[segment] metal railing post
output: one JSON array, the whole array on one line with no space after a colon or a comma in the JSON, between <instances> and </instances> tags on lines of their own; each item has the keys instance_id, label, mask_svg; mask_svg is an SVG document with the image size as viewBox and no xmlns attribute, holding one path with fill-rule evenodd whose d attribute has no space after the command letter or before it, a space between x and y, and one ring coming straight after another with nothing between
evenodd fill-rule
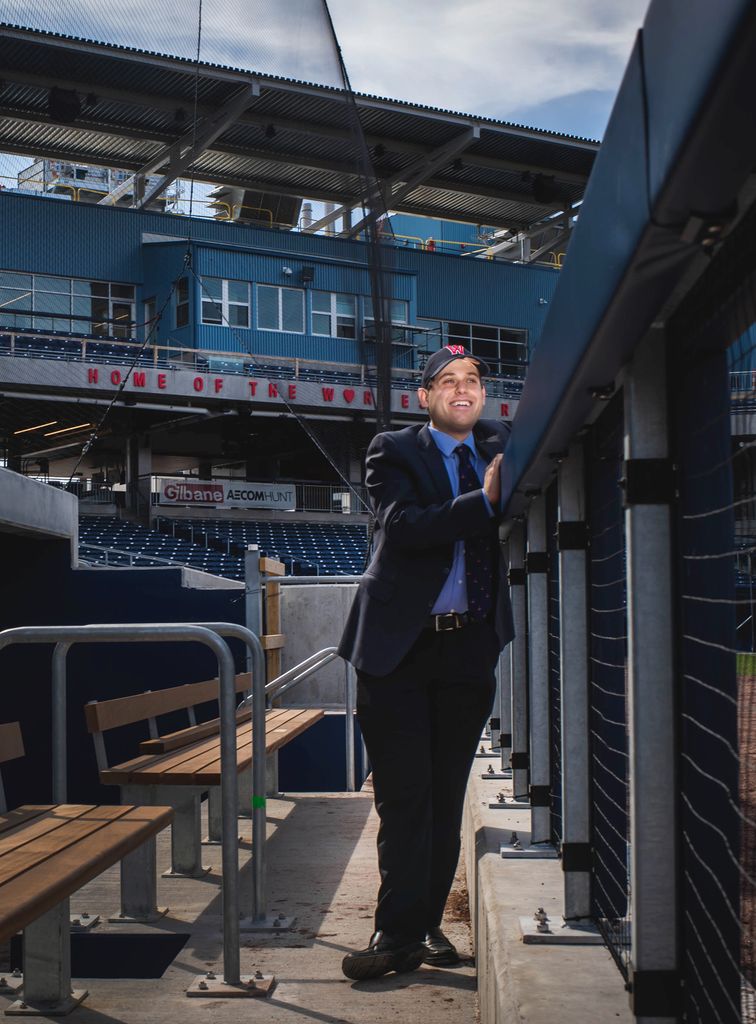
<instances>
[{"instance_id":1,"label":"metal railing post","mask_svg":"<svg viewBox=\"0 0 756 1024\"><path fill-rule=\"evenodd\" d=\"M52 658L52 740L51 744L52 760L52 796L55 803L65 803L67 799L67 751L66 718L67 698L66 659L71 643L58 642L54 648Z\"/></svg>"},{"instance_id":2,"label":"metal railing post","mask_svg":"<svg viewBox=\"0 0 756 1024\"><path fill-rule=\"evenodd\" d=\"M266 860L265 849L267 825L266 774L266 702L264 653L259 637L246 627L238 624L218 622L195 623L222 636L238 639L246 644L252 676L252 694L241 704L252 703L252 838L253 886L251 912L251 923L259 926L266 921ZM236 724L236 698L234 694L231 716L235 736ZM235 812L233 813L234 832L237 828ZM223 804L223 814L227 810ZM243 914L247 907L242 907Z\"/></svg>"},{"instance_id":3,"label":"metal railing post","mask_svg":"<svg viewBox=\"0 0 756 1024\"><path fill-rule=\"evenodd\" d=\"M528 623L528 671L530 759L531 844L549 842L551 833L550 787L548 625L548 590L546 536L546 498L542 493L532 501L528 514L527 547L525 570L527 581Z\"/></svg>"},{"instance_id":4,"label":"metal railing post","mask_svg":"<svg viewBox=\"0 0 756 1024\"><path fill-rule=\"evenodd\" d=\"M263 610L261 577L259 563L260 559L259 548L258 544L249 544L246 549L244 557L245 605L245 627L257 636L261 636L263 632ZM246 666L247 671L251 671L251 664L249 660Z\"/></svg>"},{"instance_id":5,"label":"metal railing post","mask_svg":"<svg viewBox=\"0 0 756 1024\"><path fill-rule=\"evenodd\" d=\"M647 1024L677 1021L676 1003L679 997L677 936L675 719L674 648L672 595L671 522L671 467L668 448L664 335L653 330L636 350L625 385L625 524L627 549L628 639L628 703L630 782L631 900L632 936L629 975L631 1005L638 1019Z\"/></svg>"},{"instance_id":6,"label":"metal railing post","mask_svg":"<svg viewBox=\"0 0 756 1024\"><path fill-rule=\"evenodd\" d=\"M513 795L516 799L528 797L529 758L528 753L527 674L527 632L524 557L524 529L522 523L516 523L509 537L509 578L515 633L515 637L510 645L512 729L512 749L511 760L513 784Z\"/></svg>"},{"instance_id":7,"label":"metal railing post","mask_svg":"<svg viewBox=\"0 0 756 1024\"><path fill-rule=\"evenodd\" d=\"M345 662L345 709L346 771L346 788L348 792L354 792L356 788L355 761L355 713L356 687L355 670L349 662Z\"/></svg>"},{"instance_id":8,"label":"metal railing post","mask_svg":"<svg viewBox=\"0 0 756 1024\"><path fill-rule=\"evenodd\" d=\"M564 874L564 918L568 921L590 917L591 854L590 849L590 803L588 693L587 581L586 568L587 532L583 456L583 446L579 441L570 447L568 456L559 467L557 542L559 564L562 772L562 866Z\"/></svg>"}]
</instances>

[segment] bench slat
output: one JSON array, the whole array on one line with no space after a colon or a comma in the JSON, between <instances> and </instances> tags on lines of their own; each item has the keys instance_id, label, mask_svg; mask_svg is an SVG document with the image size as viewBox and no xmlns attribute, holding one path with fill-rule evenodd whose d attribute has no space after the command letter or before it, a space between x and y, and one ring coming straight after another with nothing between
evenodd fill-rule
<instances>
[{"instance_id":1,"label":"bench slat","mask_svg":"<svg viewBox=\"0 0 756 1024\"><path fill-rule=\"evenodd\" d=\"M21 848L37 838L50 832L54 829L62 826L68 821L73 820L94 809L96 805L57 805L54 818L50 818L49 805L34 808L34 813L16 821L0 833L0 857L4 857L14 850Z\"/></svg>"},{"instance_id":2,"label":"bench slat","mask_svg":"<svg viewBox=\"0 0 756 1024\"><path fill-rule=\"evenodd\" d=\"M173 754L139 758L109 769L101 774L101 782L117 785L143 784L190 785L204 787L220 784L221 772L219 736L193 747L185 748L179 755ZM294 709L280 708L268 712L266 735L266 754L273 753L324 716L323 709ZM252 761L251 723L242 723L237 730L237 771L247 769Z\"/></svg>"},{"instance_id":3,"label":"bench slat","mask_svg":"<svg viewBox=\"0 0 756 1024\"><path fill-rule=\"evenodd\" d=\"M130 724L218 699L219 693L219 682L217 678L165 689L89 703L84 708L88 732L104 732L117 727ZM235 693L250 689L252 682L250 673L240 673L235 678Z\"/></svg>"},{"instance_id":4,"label":"bench slat","mask_svg":"<svg viewBox=\"0 0 756 1024\"><path fill-rule=\"evenodd\" d=\"M209 762L214 763L220 759L220 736L216 735L202 740L190 746L164 754L143 755L112 767L100 775L101 781L107 784L123 785L124 783L147 780L154 784L159 784L161 775L171 776L172 784L194 785L194 775ZM251 746L251 721L246 721L237 726L237 752L243 751L245 745ZM266 713L266 732L268 723L277 724L284 709L274 709Z\"/></svg>"},{"instance_id":5,"label":"bench slat","mask_svg":"<svg viewBox=\"0 0 756 1024\"><path fill-rule=\"evenodd\" d=\"M100 814L100 827L66 846L43 862L29 865L28 869L0 885L0 942L4 941L117 862L151 836L156 834L170 823L173 813L169 807L128 807L86 808L86 815ZM54 823L58 807L49 807L46 812ZM111 811L118 813L114 820L107 814ZM1 869L4 858L0 858Z\"/></svg>"},{"instance_id":6,"label":"bench slat","mask_svg":"<svg viewBox=\"0 0 756 1024\"><path fill-rule=\"evenodd\" d=\"M129 810L128 806L84 807L78 812L69 805L61 816L57 810L5 837L6 847L0 855L0 888L18 875L29 869L42 864L63 850L80 842L119 818Z\"/></svg>"},{"instance_id":7,"label":"bench slat","mask_svg":"<svg viewBox=\"0 0 756 1024\"><path fill-rule=\"evenodd\" d=\"M140 752L146 754L166 753L191 744L198 740L219 734L220 728L220 719L216 718L212 720L152 739L142 741L139 745ZM237 722L248 721L251 717L251 709L237 713Z\"/></svg>"}]
</instances>

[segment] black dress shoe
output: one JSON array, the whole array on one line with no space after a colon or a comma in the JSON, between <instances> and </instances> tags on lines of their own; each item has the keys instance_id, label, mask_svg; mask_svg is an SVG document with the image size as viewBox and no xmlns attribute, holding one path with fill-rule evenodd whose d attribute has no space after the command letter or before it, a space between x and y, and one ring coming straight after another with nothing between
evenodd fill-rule
<instances>
[{"instance_id":1,"label":"black dress shoe","mask_svg":"<svg viewBox=\"0 0 756 1024\"><path fill-rule=\"evenodd\" d=\"M424 944L418 940L409 940L405 937L391 936L384 932L378 931L372 936L367 949L346 954L342 962L342 971L347 978L357 981L380 977L391 971L401 973L414 970L422 964L426 957L426 950Z\"/></svg>"},{"instance_id":2,"label":"black dress shoe","mask_svg":"<svg viewBox=\"0 0 756 1024\"><path fill-rule=\"evenodd\" d=\"M440 927L433 927L428 930L423 945L425 952L425 963L437 966L452 966L460 963L460 957L455 947L442 931Z\"/></svg>"}]
</instances>

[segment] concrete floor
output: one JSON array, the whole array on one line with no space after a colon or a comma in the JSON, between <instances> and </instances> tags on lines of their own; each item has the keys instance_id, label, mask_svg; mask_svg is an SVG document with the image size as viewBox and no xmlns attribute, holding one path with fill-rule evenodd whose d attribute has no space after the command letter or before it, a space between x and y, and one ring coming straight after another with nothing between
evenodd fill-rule
<instances>
[{"instance_id":1,"label":"concrete floor","mask_svg":"<svg viewBox=\"0 0 756 1024\"><path fill-rule=\"evenodd\" d=\"M346 951L365 946L373 929L373 903L377 889L375 841L377 825L370 794L292 795L269 801L268 886L271 912L297 916L292 931L242 937L241 972L272 974L278 979L270 997L249 999L186 998L185 991L196 975L214 969L221 975L220 847L206 846L204 860L213 870L202 879L159 879L159 903L170 905L169 915L154 929L191 933L189 940L160 980L106 979L76 980L74 987L88 987L90 995L71 1017L80 1024L154 1024L199 1021L291 1024L313 1021L335 1024L377 1024L384 1021L409 1022L427 1019L437 1024L474 1024L476 1017L476 977L470 954L470 933L459 907L467 902L458 887L451 900L447 932L466 956L465 964L455 969L433 969L426 966L406 975L390 975L377 981L354 983L344 978L339 967ZM72 912L110 913L118 903L118 871L114 868L72 898ZM169 838L166 832L159 837L158 864L160 871L169 865ZM250 884L249 845L242 844L240 884ZM147 930L104 923L98 932ZM240 835L249 837L249 822L240 823ZM0 996L0 1012L11 1002ZM464 875L458 874L457 886L462 888Z\"/></svg>"},{"instance_id":2,"label":"concrete floor","mask_svg":"<svg viewBox=\"0 0 756 1024\"><path fill-rule=\"evenodd\" d=\"M269 801L268 877L269 911L297 917L291 931L242 936L241 973L275 974L276 983L269 997L249 999L186 998L185 989L199 975L212 969L222 976L222 945L220 907L220 847L206 846L204 860L213 870L202 879L159 879L159 902L170 907L169 915L152 929L101 924L97 932L168 931L191 934L186 944L159 980L85 978L74 985L89 988L90 996L71 1018L81 1024L156 1024L213 1020L222 1024L327 1022L331 1024L410 1024L426 1020L433 1024L614 1024L633 1022L620 974L604 946L563 947L523 945L518 917L531 915L536 906L544 906L552 918L559 915L563 882L560 861L504 860L499 856L499 843L514 828L527 837L529 813L488 809L488 804L506 784L479 778L489 762L477 759L471 777L466 811L465 848L478 944L478 974L472 957L465 870L461 866L447 910L444 928L466 958L458 969L421 968L414 973L352 984L341 975L340 962L347 950L364 947L371 933L377 881L375 842L377 827L371 794L289 794ZM113 868L72 898L72 911L107 914L118 908L118 870ZM240 886L251 886L249 842L240 847ZM169 865L169 836L167 832L158 838L159 871ZM240 822L240 836L250 837L249 821ZM0 995L0 1012L11 1001Z\"/></svg>"}]
</instances>

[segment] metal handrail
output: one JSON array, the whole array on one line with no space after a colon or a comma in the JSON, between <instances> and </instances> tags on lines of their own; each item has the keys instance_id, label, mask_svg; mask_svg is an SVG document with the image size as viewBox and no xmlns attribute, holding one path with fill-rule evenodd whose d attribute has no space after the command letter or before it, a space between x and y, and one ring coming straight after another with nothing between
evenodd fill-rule
<instances>
[{"instance_id":1,"label":"metal handrail","mask_svg":"<svg viewBox=\"0 0 756 1024\"><path fill-rule=\"evenodd\" d=\"M56 643L53 661L53 738L52 749L53 771L53 799L58 803L66 802L66 656L71 646L78 642L104 643L145 642L200 642L210 648L217 657L219 671L221 747L222 857L223 880L222 885L224 980L231 985L240 983L239 904L238 881L238 841L236 817L236 759L235 672L234 661L228 646L216 631L203 626L177 623L95 624L75 626L46 626L16 627L0 631L0 650L16 643ZM259 679L264 678L263 655L258 639L253 672ZM243 629L232 624L222 624L224 628Z\"/></svg>"},{"instance_id":2,"label":"metal handrail","mask_svg":"<svg viewBox=\"0 0 756 1024\"><path fill-rule=\"evenodd\" d=\"M327 647L315 653L266 684L265 693L267 697L277 697L297 685L340 656L336 647ZM356 699L354 668L345 660L345 736L346 758L346 787L348 792L354 792L356 788L355 765L355 743L354 716ZM237 710L246 707L253 698L248 696L239 705Z\"/></svg>"}]
</instances>

